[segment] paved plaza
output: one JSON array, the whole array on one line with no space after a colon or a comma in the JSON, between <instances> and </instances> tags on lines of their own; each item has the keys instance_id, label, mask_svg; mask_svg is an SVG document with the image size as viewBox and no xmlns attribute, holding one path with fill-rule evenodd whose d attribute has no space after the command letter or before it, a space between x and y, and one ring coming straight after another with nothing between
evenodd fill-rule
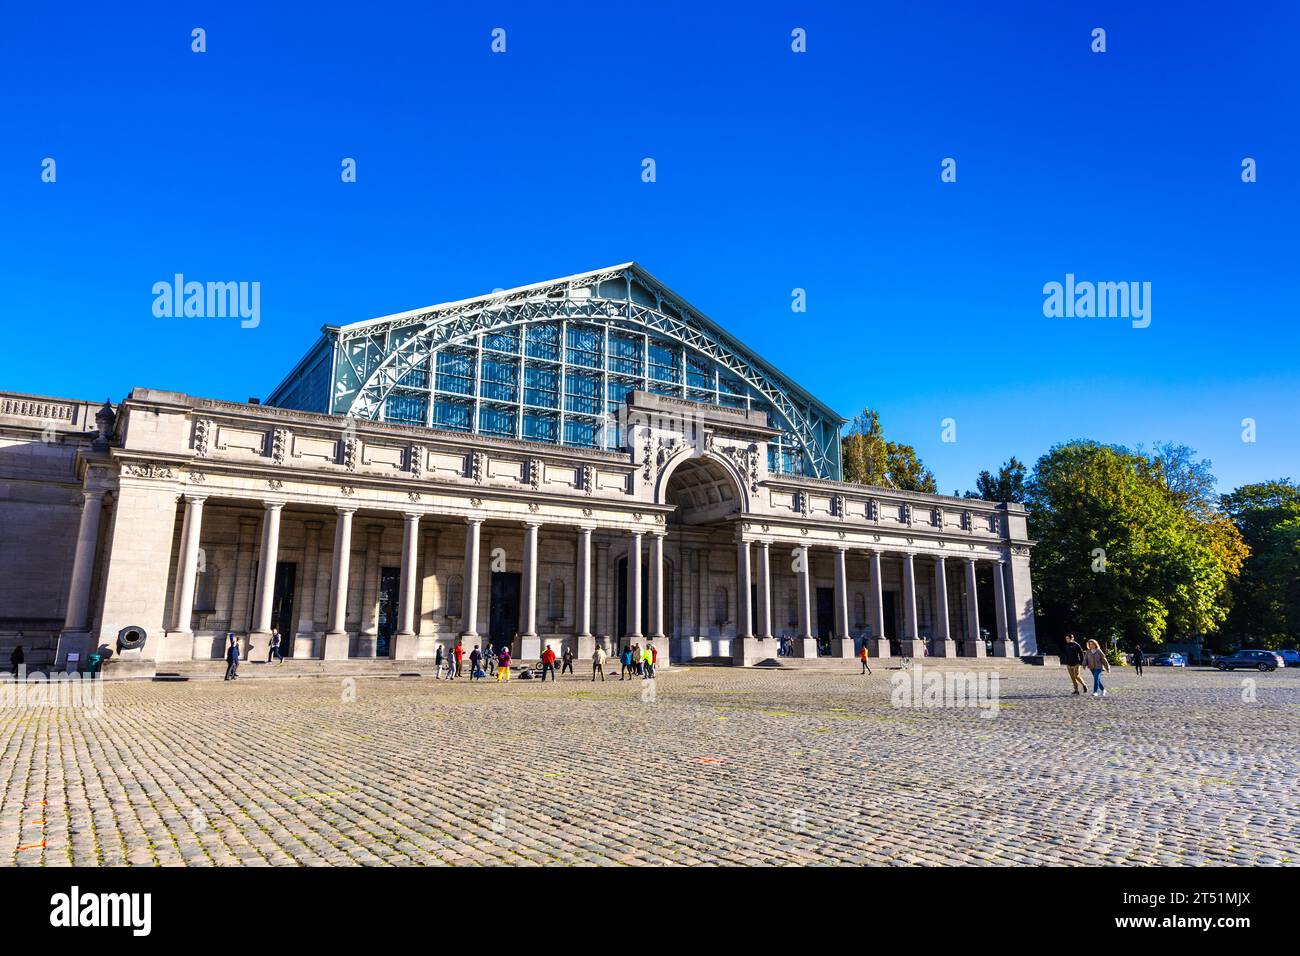
<instances>
[{"instance_id":1,"label":"paved plaza","mask_svg":"<svg viewBox=\"0 0 1300 956\"><path fill-rule=\"evenodd\" d=\"M639 682L479 683L376 678L107 683L102 716L52 708L0 711L0 861L7 865L672 864L1295 864L1300 854L1300 671L1253 674L1168 670L1112 673L1109 699L1070 697L1065 670L1013 666L1001 672L1001 707L991 720L978 709L903 709L891 707L890 669L863 678L847 662L838 671L682 667L660 676L651 696Z\"/></svg>"}]
</instances>

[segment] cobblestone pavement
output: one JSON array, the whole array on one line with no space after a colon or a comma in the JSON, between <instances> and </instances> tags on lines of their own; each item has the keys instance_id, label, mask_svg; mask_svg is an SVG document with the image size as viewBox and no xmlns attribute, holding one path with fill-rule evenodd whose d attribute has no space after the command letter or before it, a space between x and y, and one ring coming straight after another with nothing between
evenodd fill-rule
<instances>
[{"instance_id":1,"label":"cobblestone pavement","mask_svg":"<svg viewBox=\"0 0 1300 956\"><path fill-rule=\"evenodd\" d=\"M843 672L679 668L660 677L649 701L639 683L568 678L556 684L379 679L342 680L108 684L102 716L50 708L0 711L0 861L7 865L126 864L1059 864L1296 864L1300 851L1300 671L1245 675L1171 670L1112 674L1110 698L1070 697L1064 670L1017 669L1001 677L1001 708L991 720L976 709L891 708L890 671L859 678L847 662Z\"/></svg>"}]
</instances>

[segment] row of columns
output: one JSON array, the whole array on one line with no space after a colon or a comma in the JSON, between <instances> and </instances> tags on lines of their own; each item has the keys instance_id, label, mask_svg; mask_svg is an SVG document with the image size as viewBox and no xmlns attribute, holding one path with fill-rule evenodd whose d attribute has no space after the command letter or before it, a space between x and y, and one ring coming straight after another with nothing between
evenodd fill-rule
<instances>
[{"instance_id":1,"label":"row of columns","mask_svg":"<svg viewBox=\"0 0 1300 956\"><path fill-rule=\"evenodd\" d=\"M737 565L737 638L769 638L773 637L771 592L770 545L765 539L755 542L742 538L738 540ZM904 655L920 657L922 640L919 635L914 551L903 551L902 556L902 586L903 622L901 641ZM797 642L814 641L812 619L811 555L808 545L794 548L798 618ZM835 638L849 641L845 656L852 653L848 610L847 545L835 548ZM942 642L939 649L944 656L952 654L945 555L934 555L936 640ZM882 550L869 549L870 628L874 640L884 642ZM967 631L973 656L983 656L984 648L980 635L974 557L964 557ZM1015 650L1006 646L1009 638L1002 559L994 561L994 589L998 650L1013 655ZM750 543L757 544L757 623L751 621ZM795 650L814 657L817 649L797 646ZM889 654L887 641L876 648L882 656Z\"/></svg>"}]
</instances>

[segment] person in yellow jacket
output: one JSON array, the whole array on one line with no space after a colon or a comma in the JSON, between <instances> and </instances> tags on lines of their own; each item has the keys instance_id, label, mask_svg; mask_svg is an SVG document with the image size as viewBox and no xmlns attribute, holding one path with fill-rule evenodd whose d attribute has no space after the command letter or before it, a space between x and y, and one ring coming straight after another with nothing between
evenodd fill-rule
<instances>
[{"instance_id":1,"label":"person in yellow jacket","mask_svg":"<svg viewBox=\"0 0 1300 956\"><path fill-rule=\"evenodd\" d=\"M654 657L651 649L648 644L641 652L642 672L644 678L653 679L654 675Z\"/></svg>"}]
</instances>

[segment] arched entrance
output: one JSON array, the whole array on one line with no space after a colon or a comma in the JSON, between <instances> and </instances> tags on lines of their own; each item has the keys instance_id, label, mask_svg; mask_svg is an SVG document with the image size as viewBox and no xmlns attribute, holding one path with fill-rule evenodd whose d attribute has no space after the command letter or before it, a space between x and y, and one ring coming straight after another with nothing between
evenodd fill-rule
<instances>
[{"instance_id":1,"label":"arched entrance","mask_svg":"<svg viewBox=\"0 0 1300 956\"><path fill-rule=\"evenodd\" d=\"M679 464L669 476L663 492L663 500L678 507L669 521L685 525L702 525L719 521L744 509L743 496L739 484L728 468L719 461L708 457L688 458Z\"/></svg>"}]
</instances>

